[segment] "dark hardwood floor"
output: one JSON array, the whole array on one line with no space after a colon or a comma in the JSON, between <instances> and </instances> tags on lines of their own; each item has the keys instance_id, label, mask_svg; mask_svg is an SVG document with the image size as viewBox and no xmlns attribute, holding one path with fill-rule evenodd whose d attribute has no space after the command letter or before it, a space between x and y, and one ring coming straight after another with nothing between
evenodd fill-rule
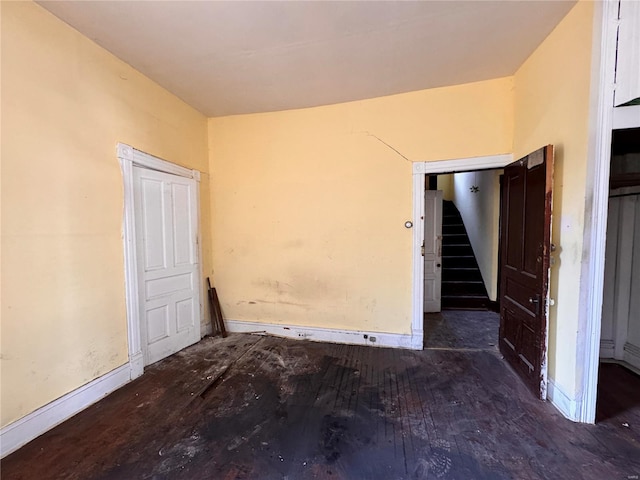
<instances>
[{"instance_id":1,"label":"dark hardwood floor","mask_svg":"<svg viewBox=\"0 0 640 480\"><path fill-rule=\"evenodd\" d=\"M445 310L441 312L424 314L424 348L476 349L498 351L499 314L491 311L471 310Z\"/></svg>"},{"instance_id":2,"label":"dark hardwood floor","mask_svg":"<svg viewBox=\"0 0 640 480\"><path fill-rule=\"evenodd\" d=\"M612 409L597 426L575 424L563 418L551 405L536 400L494 350L431 349L420 352L296 341L279 338L234 334L225 339L208 339L148 368L144 375L1 461L1 479L389 479L631 479L640 474L640 426L638 401ZM630 391L638 391L638 378L623 380Z\"/></svg>"}]
</instances>

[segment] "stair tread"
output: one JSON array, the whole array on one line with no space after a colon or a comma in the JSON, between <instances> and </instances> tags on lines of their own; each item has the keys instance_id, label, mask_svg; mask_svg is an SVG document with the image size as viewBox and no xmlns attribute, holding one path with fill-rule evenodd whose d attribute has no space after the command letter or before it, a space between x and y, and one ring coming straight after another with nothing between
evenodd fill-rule
<instances>
[{"instance_id":1,"label":"stair tread","mask_svg":"<svg viewBox=\"0 0 640 480\"><path fill-rule=\"evenodd\" d=\"M488 295L474 294L476 295L470 294L464 294L460 295L441 295L441 299L488 299Z\"/></svg>"},{"instance_id":2,"label":"stair tread","mask_svg":"<svg viewBox=\"0 0 640 480\"><path fill-rule=\"evenodd\" d=\"M442 280L442 283L461 284L469 283L474 284L483 284L483 280Z\"/></svg>"}]
</instances>

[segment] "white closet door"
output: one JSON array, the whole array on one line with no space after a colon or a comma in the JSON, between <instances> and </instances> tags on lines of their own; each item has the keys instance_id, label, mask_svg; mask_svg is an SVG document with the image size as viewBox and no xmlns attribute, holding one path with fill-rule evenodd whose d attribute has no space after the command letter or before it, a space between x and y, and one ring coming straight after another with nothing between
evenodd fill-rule
<instances>
[{"instance_id":1,"label":"white closet door","mask_svg":"<svg viewBox=\"0 0 640 480\"><path fill-rule=\"evenodd\" d=\"M197 204L195 180L134 166L134 187L139 289L141 312L141 336L146 364L151 364L176 352L200 340L199 321L199 286L197 248Z\"/></svg>"}]
</instances>

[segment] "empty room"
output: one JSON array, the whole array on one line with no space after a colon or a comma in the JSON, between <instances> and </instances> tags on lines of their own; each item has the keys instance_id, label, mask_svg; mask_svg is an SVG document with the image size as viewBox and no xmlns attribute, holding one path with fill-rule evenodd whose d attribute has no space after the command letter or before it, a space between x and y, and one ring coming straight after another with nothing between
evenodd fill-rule
<instances>
[{"instance_id":1,"label":"empty room","mask_svg":"<svg viewBox=\"0 0 640 480\"><path fill-rule=\"evenodd\" d=\"M640 348L637 305L640 265L633 246L640 235L638 136L640 123L640 3L636 1L248 1L25 1L1 1L1 231L0 474L3 479L479 479L638 478L640 474Z\"/></svg>"}]
</instances>

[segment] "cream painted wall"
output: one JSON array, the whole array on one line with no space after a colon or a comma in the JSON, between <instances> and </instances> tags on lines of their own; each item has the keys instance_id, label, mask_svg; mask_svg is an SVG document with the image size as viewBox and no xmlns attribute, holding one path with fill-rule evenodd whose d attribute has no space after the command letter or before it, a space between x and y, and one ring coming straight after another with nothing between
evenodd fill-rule
<instances>
[{"instance_id":1,"label":"cream painted wall","mask_svg":"<svg viewBox=\"0 0 640 480\"><path fill-rule=\"evenodd\" d=\"M444 174L437 176L437 189L443 191L443 200L452 201L454 196L453 183L454 174Z\"/></svg>"},{"instance_id":2,"label":"cream painted wall","mask_svg":"<svg viewBox=\"0 0 640 480\"><path fill-rule=\"evenodd\" d=\"M411 332L412 233L403 223L412 218L412 161L427 161L506 153L511 151L513 110L511 78L507 78L329 106L282 112L209 119L210 170L212 177L211 200L214 275L226 319L405 334Z\"/></svg>"},{"instance_id":3,"label":"cream painted wall","mask_svg":"<svg viewBox=\"0 0 640 480\"><path fill-rule=\"evenodd\" d=\"M550 294L557 302L550 309L549 344L549 375L557 387L572 398L576 390L577 369L583 368L576 364L579 296L586 189L586 168L590 96L591 53L594 7L592 2L580 1L515 74L515 110L514 157L519 158L547 144L553 144L555 148L555 162L552 241L557 246L556 263L552 268Z\"/></svg>"},{"instance_id":4,"label":"cream painted wall","mask_svg":"<svg viewBox=\"0 0 640 480\"><path fill-rule=\"evenodd\" d=\"M490 300L497 301L498 260L500 199L500 192L499 177L502 172L502 169L473 172L465 172L453 174L453 201L460 212L482 276ZM469 190L474 185L479 187L478 192L473 193Z\"/></svg>"},{"instance_id":5,"label":"cream painted wall","mask_svg":"<svg viewBox=\"0 0 640 480\"><path fill-rule=\"evenodd\" d=\"M127 362L127 353L122 230L123 198L122 177L116 155L116 144L121 141L141 150L202 172L202 223L205 276L210 270L210 226L206 118L190 107L32 2L2 2L2 146L2 263L1 267L2 303L2 411L1 422L3 426Z\"/></svg>"}]
</instances>

